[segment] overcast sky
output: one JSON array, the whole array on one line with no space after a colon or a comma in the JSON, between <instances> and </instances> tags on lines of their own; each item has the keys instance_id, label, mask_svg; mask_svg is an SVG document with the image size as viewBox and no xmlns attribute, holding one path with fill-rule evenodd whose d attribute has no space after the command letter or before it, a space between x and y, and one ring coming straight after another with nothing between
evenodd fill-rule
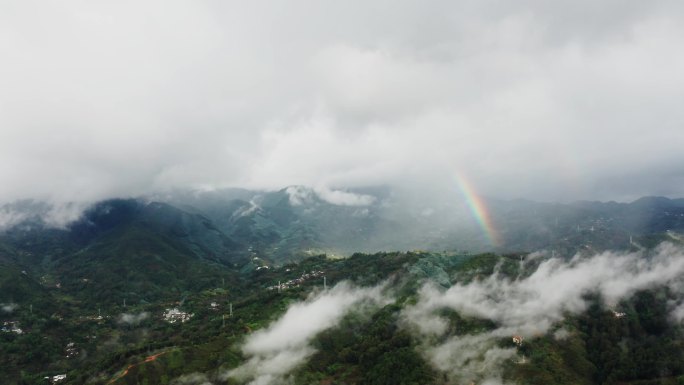
<instances>
[{"instance_id":1,"label":"overcast sky","mask_svg":"<svg viewBox=\"0 0 684 385\"><path fill-rule=\"evenodd\" d=\"M458 173L466 176L480 193L495 197L546 200L602 199L628 200L643 195L684 196L684 4L680 1L423 1L172 1L60 1L0 0L0 203L28 197L63 202L145 194L176 187L201 188L227 187L278 188L294 184L334 187L408 183L440 188L454 185Z\"/></svg>"}]
</instances>

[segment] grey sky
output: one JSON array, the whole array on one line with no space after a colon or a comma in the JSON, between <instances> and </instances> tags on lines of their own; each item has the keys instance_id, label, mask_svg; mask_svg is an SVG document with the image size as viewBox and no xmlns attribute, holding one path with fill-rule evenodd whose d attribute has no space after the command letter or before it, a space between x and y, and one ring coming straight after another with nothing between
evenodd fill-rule
<instances>
[{"instance_id":1,"label":"grey sky","mask_svg":"<svg viewBox=\"0 0 684 385\"><path fill-rule=\"evenodd\" d=\"M0 9L0 203L27 197L61 202L143 194L178 187L203 188L237 186L274 189L294 184L330 187L407 183L452 187L457 173L465 174L482 194L503 198L523 197L547 200L596 199L629 199L642 195L684 196L684 161L684 6L678 1L330 1L51 1L3 0Z\"/></svg>"}]
</instances>

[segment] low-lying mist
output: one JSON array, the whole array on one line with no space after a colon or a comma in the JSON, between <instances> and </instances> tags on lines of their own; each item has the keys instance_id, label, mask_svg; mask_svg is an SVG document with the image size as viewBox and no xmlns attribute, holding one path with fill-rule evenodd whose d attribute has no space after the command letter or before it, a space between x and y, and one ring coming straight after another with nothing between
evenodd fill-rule
<instances>
[{"instance_id":1,"label":"low-lying mist","mask_svg":"<svg viewBox=\"0 0 684 385\"><path fill-rule=\"evenodd\" d=\"M284 315L265 329L260 330L249 336L242 347L242 351L249 359L242 365L225 373L223 379L232 378L247 382L254 385L284 384L289 373L315 353L315 349L310 344L317 334L338 324L346 314L353 310L359 311L392 302L391 298L384 292L385 285L362 289L343 282L336 285L330 290L314 293L305 301L291 305Z\"/></svg>"},{"instance_id":2,"label":"low-lying mist","mask_svg":"<svg viewBox=\"0 0 684 385\"><path fill-rule=\"evenodd\" d=\"M670 301L671 322L680 323L684 318L684 247L665 242L654 250L633 252L607 252L567 259L549 256L541 252L528 255L519 262L521 275L513 277L506 275L497 267L492 275L478 275L473 279L460 279L458 273L452 280L455 284L446 289L428 281L416 292L416 300L402 310L398 321L400 327L411 332L423 357L452 384L504 384L503 371L505 363L526 360L509 341L513 335L531 339L550 333L559 341L574 332L563 327L562 322L566 317L579 315L586 311L592 300L599 298L605 308L619 312L620 303L639 291L666 286L678 299ZM370 312L377 307L360 305L377 305L393 301L386 295L386 284L371 288L357 288L343 282L328 291L315 293L305 301L292 305L282 317L263 330L256 332L245 340L242 350L248 359L242 365L224 374L224 378L231 378L251 384L288 384L290 373L314 354L311 342L318 333L337 326L344 315L353 310ZM462 335L453 335L453 327L443 311L453 311L466 318L483 320L493 327Z\"/></svg>"},{"instance_id":3,"label":"low-lying mist","mask_svg":"<svg viewBox=\"0 0 684 385\"><path fill-rule=\"evenodd\" d=\"M445 290L432 283L427 283L419 290L417 303L404 309L403 320L421 341L424 355L434 367L448 374L454 382L468 384L472 381L500 383L502 364L507 360L518 360L515 348L502 348L496 343L503 338L509 339L516 334L528 339L552 331L565 317L580 314L589 306L588 294L598 295L606 307L614 309L621 300L628 298L637 291L665 285L680 298L672 304L672 322L680 322L682 318L682 299L684 279L684 248L666 242L651 252L642 251L629 253L606 252L587 257L576 256L569 260L551 258L543 260L530 275L508 278L498 272L467 283L458 283ZM455 311L460 315L491 321L495 326L492 330L461 336L448 336L449 321L439 313L445 309ZM566 330L557 330L557 337L561 338L568 334ZM542 258L542 254L531 254L528 259Z\"/></svg>"},{"instance_id":4,"label":"low-lying mist","mask_svg":"<svg viewBox=\"0 0 684 385\"><path fill-rule=\"evenodd\" d=\"M117 321L118 324L123 325L135 326L139 324L150 317L150 313L145 311L138 313L121 313L118 318Z\"/></svg>"}]
</instances>

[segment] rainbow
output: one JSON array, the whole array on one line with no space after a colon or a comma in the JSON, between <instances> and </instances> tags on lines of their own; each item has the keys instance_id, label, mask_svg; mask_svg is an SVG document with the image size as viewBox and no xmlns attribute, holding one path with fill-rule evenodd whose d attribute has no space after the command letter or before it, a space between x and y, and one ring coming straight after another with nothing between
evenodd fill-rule
<instances>
[{"instance_id":1,"label":"rainbow","mask_svg":"<svg viewBox=\"0 0 684 385\"><path fill-rule=\"evenodd\" d=\"M500 238L498 233L492 223L490 215L484 200L478 195L470 182L461 173L457 173L456 178L459 189L463 196L473 216L483 231L489 242L495 247L500 246Z\"/></svg>"}]
</instances>

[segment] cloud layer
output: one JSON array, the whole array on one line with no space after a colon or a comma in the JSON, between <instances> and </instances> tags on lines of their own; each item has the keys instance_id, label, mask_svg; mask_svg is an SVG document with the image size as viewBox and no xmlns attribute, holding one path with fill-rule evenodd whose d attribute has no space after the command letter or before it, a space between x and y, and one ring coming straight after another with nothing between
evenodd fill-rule
<instances>
[{"instance_id":1,"label":"cloud layer","mask_svg":"<svg viewBox=\"0 0 684 385\"><path fill-rule=\"evenodd\" d=\"M285 383L288 374L316 351L309 343L317 334L338 324L344 316L354 309L358 310L364 306L386 304L390 301L383 293L383 287L365 288L357 288L343 282L329 290L312 295L307 301L295 304L289 307L285 314L267 328L256 332L248 337L242 348L248 360L237 368L226 373L226 378L233 377L253 385L273 385Z\"/></svg>"},{"instance_id":2,"label":"cloud layer","mask_svg":"<svg viewBox=\"0 0 684 385\"><path fill-rule=\"evenodd\" d=\"M404 311L403 316L408 326L419 334L425 342L425 354L435 367L447 373L459 383L469 383L474 380L488 379L492 381L499 381L501 365L506 360L515 359L516 353L514 348L499 348L496 341L516 335L530 337L547 332L566 316L580 314L589 306L585 294L599 293L608 306L613 306L637 291L667 284L684 298L684 251L681 247L670 244L662 244L651 256L642 252L623 254L607 252L587 258L577 256L568 262L558 258L553 258L543 261L531 275L513 280L501 276L497 274L467 283L458 283L444 291L429 283L420 290L418 302ZM444 337L449 325L448 320L438 314L441 309L451 309L464 316L489 320L495 323L496 329L472 335ZM681 320L682 310L680 307L673 309L673 319ZM556 331L557 338L561 339L567 336L567 331Z\"/></svg>"},{"instance_id":3,"label":"cloud layer","mask_svg":"<svg viewBox=\"0 0 684 385\"><path fill-rule=\"evenodd\" d=\"M647 194L680 194L682 183L683 97L684 6L678 1L562 1L549 5L537 2L477 1L392 1L253 2L199 1L116 2L90 1L56 2L8 1L0 13L0 50L6 54L0 66L0 203L28 197L58 202L144 194L177 187L211 188L226 186L277 188L294 184L330 187L389 183L421 183L441 187L454 185L454 171L471 176L479 190L491 196L550 199L629 198Z\"/></svg>"}]
</instances>

